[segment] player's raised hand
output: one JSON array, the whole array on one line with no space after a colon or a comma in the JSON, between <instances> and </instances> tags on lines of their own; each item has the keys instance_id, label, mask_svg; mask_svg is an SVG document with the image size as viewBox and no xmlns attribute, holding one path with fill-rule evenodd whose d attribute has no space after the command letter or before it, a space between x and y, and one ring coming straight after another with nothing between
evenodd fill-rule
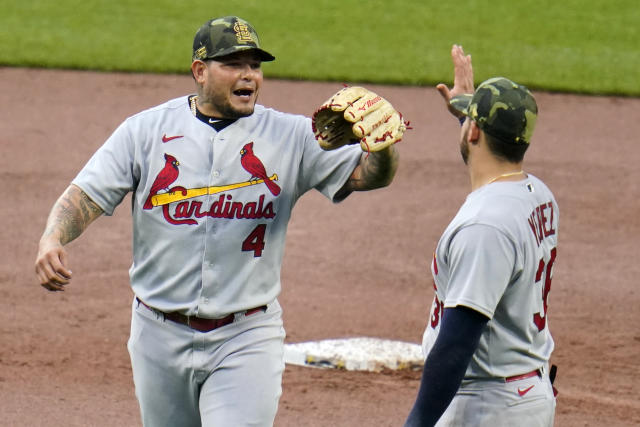
<instances>
[{"instance_id":1,"label":"player's raised hand","mask_svg":"<svg viewBox=\"0 0 640 427\"><path fill-rule=\"evenodd\" d=\"M64 286L68 284L73 273L66 267L67 263L67 255L66 251L61 244L55 239L51 238L41 240L35 266L35 272L39 279L41 286L50 291L64 291Z\"/></svg>"},{"instance_id":2,"label":"player's raised hand","mask_svg":"<svg viewBox=\"0 0 640 427\"><path fill-rule=\"evenodd\" d=\"M451 55L454 68L454 85L451 90L443 83L438 84L436 88L445 101L448 109L453 115L459 118L461 117L461 113L451 107L449 101L452 97L463 94L470 94L474 92L473 72L471 59L471 55L465 55L462 46L458 45L453 45L451 51Z\"/></svg>"}]
</instances>

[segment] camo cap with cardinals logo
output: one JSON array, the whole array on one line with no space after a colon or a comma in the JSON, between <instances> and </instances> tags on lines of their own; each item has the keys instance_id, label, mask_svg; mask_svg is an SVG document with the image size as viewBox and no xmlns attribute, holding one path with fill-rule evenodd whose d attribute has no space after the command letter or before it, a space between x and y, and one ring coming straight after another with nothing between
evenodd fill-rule
<instances>
[{"instance_id":1,"label":"camo cap with cardinals logo","mask_svg":"<svg viewBox=\"0 0 640 427\"><path fill-rule=\"evenodd\" d=\"M201 26L194 37L193 46L192 60L198 60L213 59L231 54L239 51L252 50L256 51L261 61L272 61L276 58L264 50L260 48L259 39L255 30L247 21L235 16L229 16L225 17L211 19Z\"/></svg>"},{"instance_id":2,"label":"camo cap with cardinals logo","mask_svg":"<svg viewBox=\"0 0 640 427\"><path fill-rule=\"evenodd\" d=\"M503 77L496 77L487 80L480 84L474 93L455 96L450 101L450 105L463 114L469 117L477 123L479 128L488 134L506 143L519 144L529 144L535 127L538 111L536 102L530 91L525 87Z\"/></svg>"}]
</instances>

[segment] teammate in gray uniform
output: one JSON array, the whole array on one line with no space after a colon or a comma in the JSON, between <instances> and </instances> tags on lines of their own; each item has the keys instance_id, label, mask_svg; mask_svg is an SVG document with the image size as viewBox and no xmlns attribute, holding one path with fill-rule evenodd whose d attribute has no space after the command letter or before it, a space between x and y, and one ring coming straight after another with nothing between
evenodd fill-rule
<instances>
[{"instance_id":1,"label":"teammate in gray uniform","mask_svg":"<svg viewBox=\"0 0 640 427\"><path fill-rule=\"evenodd\" d=\"M76 238L101 214L110 215L127 194L132 191L133 261L129 273L134 296L129 348L137 397L144 426L272 426L281 392L284 332L278 298L286 228L295 202L310 189L316 189L336 203L356 191L388 186L399 162L394 147L365 156L358 144L331 151L323 151L314 138L310 118L283 113L255 104L263 79L260 62L276 59L260 47L257 34L249 23L234 16L209 20L195 33L191 68L198 95L183 96L127 118L93 156L54 205L39 246L35 269L41 285L51 291L62 291L72 278L64 245Z\"/></svg>"},{"instance_id":2,"label":"teammate in gray uniform","mask_svg":"<svg viewBox=\"0 0 640 427\"><path fill-rule=\"evenodd\" d=\"M405 426L552 426L554 421L555 397L549 374L549 359L555 344L549 331L548 298L556 256L559 212L554 196L542 181L523 170L523 157L530 143L537 116L537 104L527 88L502 77L486 80L473 93L473 75L470 56L466 56L460 46L453 46L452 53L455 71L454 87L451 91L444 85L437 86L450 109L462 122L460 150L470 175L471 191L466 200L439 240L431 265L435 294L423 341L426 360L417 398Z\"/></svg>"}]
</instances>

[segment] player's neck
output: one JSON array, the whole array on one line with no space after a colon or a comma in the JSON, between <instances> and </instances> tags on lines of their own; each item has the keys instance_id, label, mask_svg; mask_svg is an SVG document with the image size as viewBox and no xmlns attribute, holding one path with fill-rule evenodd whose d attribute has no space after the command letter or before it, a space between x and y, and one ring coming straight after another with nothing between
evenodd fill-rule
<instances>
[{"instance_id":1,"label":"player's neck","mask_svg":"<svg viewBox=\"0 0 640 427\"><path fill-rule=\"evenodd\" d=\"M523 170L523 162L515 163L498 161L494 159L485 159L488 161L476 161L480 159L473 159L472 163L470 162L469 169L471 185L471 192L479 188L497 182L520 181L527 175Z\"/></svg>"},{"instance_id":2,"label":"player's neck","mask_svg":"<svg viewBox=\"0 0 640 427\"><path fill-rule=\"evenodd\" d=\"M198 119L204 123L210 126L219 132L220 131L237 120L238 119L221 119L211 116L204 114L201 110L196 104L197 96L193 96L189 98L189 104L192 114Z\"/></svg>"},{"instance_id":3,"label":"player's neck","mask_svg":"<svg viewBox=\"0 0 640 427\"><path fill-rule=\"evenodd\" d=\"M190 108L195 117L197 113L213 119L220 120L225 119L220 112L213 108L212 104L207 102L199 95L194 96L190 97Z\"/></svg>"}]
</instances>

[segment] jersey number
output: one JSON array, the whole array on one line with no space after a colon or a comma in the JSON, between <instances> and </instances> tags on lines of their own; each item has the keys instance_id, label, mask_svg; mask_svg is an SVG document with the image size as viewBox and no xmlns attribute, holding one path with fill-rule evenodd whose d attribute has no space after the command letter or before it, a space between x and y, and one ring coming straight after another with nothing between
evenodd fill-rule
<instances>
[{"instance_id":1,"label":"jersey number","mask_svg":"<svg viewBox=\"0 0 640 427\"><path fill-rule=\"evenodd\" d=\"M242 244L242 251L254 251L254 257L261 257L265 244L264 240L266 228L267 224L259 224L247 237Z\"/></svg>"},{"instance_id":2,"label":"jersey number","mask_svg":"<svg viewBox=\"0 0 640 427\"><path fill-rule=\"evenodd\" d=\"M433 306L433 310L431 318L431 327L435 329L438 325L443 314L444 310L444 303L440 301L435 294L434 299Z\"/></svg>"},{"instance_id":3,"label":"jersey number","mask_svg":"<svg viewBox=\"0 0 640 427\"><path fill-rule=\"evenodd\" d=\"M543 303L543 313L538 312L533 315L533 320L539 331L542 331L546 326L548 302L548 297L551 287L553 265L556 258L556 248L553 248L550 253L550 258L546 265L543 259L540 260L538 269L536 273L535 280L537 284L542 278L544 273L544 283L542 295Z\"/></svg>"}]
</instances>

